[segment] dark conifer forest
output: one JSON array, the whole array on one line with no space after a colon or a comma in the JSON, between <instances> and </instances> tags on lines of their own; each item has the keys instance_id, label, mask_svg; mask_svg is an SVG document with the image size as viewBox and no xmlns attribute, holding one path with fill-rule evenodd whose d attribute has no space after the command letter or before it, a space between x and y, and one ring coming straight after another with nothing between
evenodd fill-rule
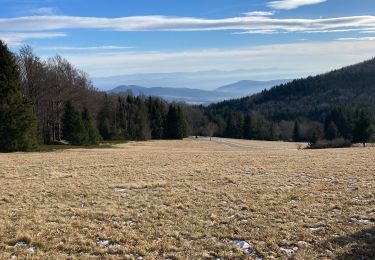
<instances>
[{"instance_id":1,"label":"dark conifer forest","mask_svg":"<svg viewBox=\"0 0 375 260\"><path fill-rule=\"evenodd\" d=\"M218 136L223 137L266 140L303 141L314 145L323 140L328 143L342 144L361 143L365 145L373 137L375 112L375 59L317 76L300 79L261 92L255 95L239 99L224 101L207 107L168 102L156 97L135 96L131 93L121 94L110 94L97 90L91 82L87 74L76 68L63 57L57 56L44 60L34 54L30 47L25 46L16 54L11 53L5 44L0 41L0 150L8 152L33 150L38 144L50 144L95 145L104 140L124 140L181 139L190 135Z\"/></svg>"}]
</instances>

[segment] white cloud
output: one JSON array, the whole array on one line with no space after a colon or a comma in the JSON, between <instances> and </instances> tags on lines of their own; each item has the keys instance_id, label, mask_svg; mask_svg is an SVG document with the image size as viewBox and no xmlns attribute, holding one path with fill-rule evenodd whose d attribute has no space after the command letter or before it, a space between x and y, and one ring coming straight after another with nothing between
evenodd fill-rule
<instances>
[{"instance_id":1,"label":"white cloud","mask_svg":"<svg viewBox=\"0 0 375 260\"><path fill-rule=\"evenodd\" d=\"M30 17L7 18L0 19L0 31L45 31L67 29L101 29L121 31L197 31L220 30L240 30L244 31L263 30L270 30L290 32L302 32L330 30L353 29L366 29L375 27L375 16L357 16L317 19L282 19L260 16L246 16L221 19L207 19L187 17L144 16L139 16L116 18L83 17L63 16L28 16Z\"/></svg>"},{"instance_id":2,"label":"white cloud","mask_svg":"<svg viewBox=\"0 0 375 260\"><path fill-rule=\"evenodd\" d=\"M120 50L131 49L135 49L135 47L131 46L118 46L110 45L107 45L103 46L90 46L86 47L66 46L47 46L43 47L37 46L33 48L37 50L52 51L94 51L113 50Z\"/></svg>"},{"instance_id":3,"label":"white cloud","mask_svg":"<svg viewBox=\"0 0 375 260\"><path fill-rule=\"evenodd\" d=\"M57 13L57 9L53 7L42 7L40 8L36 8L31 10L31 13L37 15L53 15Z\"/></svg>"},{"instance_id":4,"label":"white cloud","mask_svg":"<svg viewBox=\"0 0 375 260\"><path fill-rule=\"evenodd\" d=\"M245 13L243 13L247 16L271 16L275 14L275 12L273 11L254 11Z\"/></svg>"},{"instance_id":5,"label":"white cloud","mask_svg":"<svg viewBox=\"0 0 375 260\"><path fill-rule=\"evenodd\" d=\"M144 73L161 73L182 71L186 72L216 70L255 70L254 74L249 74L249 79L262 76L266 78L289 78L300 77L323 72L343 66L371 58L375 52L375 45L370 41L343 41L321 42L312 43L310 42L301 42L290 44L282 44L232 49L221 49L189 50L177 52L148 52L134 51L110 52L69 55L67 58L79 67L87 72L94 77L101 77L117 75ZM263 70L262 75L259 74L259 70ZM282 71L274 68L283 68Z\"/></svg>"},{"instance_id":6,"label":"white cloud","mask_svg":"<svg viewBox=\"0 0 375 260\"><path fill-rule=\"evenodd\" d=\"M375 37L359 37L357 38L353 37L349 37L347 38L339 38L336 40L341 41L375 41Z\"/></svg>"},{"instance_id":7,"label":"white cloud","mask_svg":"<svg viewBox=\"0 0 375 260\"><path fill-rule=\"evenodd\" d=\"M19 32L0 32L0 39L7 43L9 46L13 47L21 45L23 41L30 39L42 39L60 37L65 37L68 35L67 34L59 32L29 32L25 33Z\"/></svg>"},{"instance_id":8,"label":"white cloud","mask_svg":"<svg viewBox=\"0 0 375 260\"><path fill-rule=\"evenodd\" d=\"M267 3L267 6L271 8L278 9L288 10L295 9L302 6L309 5L317 4L322 3L328 1L326 0L279 0L275 1L272 1Z\"/></svg>"}]
</instances>

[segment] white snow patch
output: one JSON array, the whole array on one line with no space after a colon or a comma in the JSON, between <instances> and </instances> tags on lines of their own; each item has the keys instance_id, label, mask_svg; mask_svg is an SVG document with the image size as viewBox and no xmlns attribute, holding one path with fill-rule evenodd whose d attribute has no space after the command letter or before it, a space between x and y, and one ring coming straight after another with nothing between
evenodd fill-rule
<instances>
[{"instance_id":1,"label":"white snow patch","mask_svg":"<svg viewBox=\"0 0 375 260\"><path fill-rule=\"evenodd\" d=\"M120 245L116 243L112 243L114 244L110 244L109 247L111 249L116 249L120 248Z\"/></svg>"},{"instance_id":2,"label":"white snow patch","mask_svg":"<svg viewBox=\"0 0 375 260\"><path fill-rule=\"evenodd\" d=\"M101 246L105 247L109 245L109 240L101 240L98 242Z\"/></svg>"},{"instance_id":3,"label":"white snow patch","mask_svg":"<svg viewBox=\"0 0 375 260\"><path fill-rule=\"evenodd\" d=\"M239 240L230 240L230 242L234 244L242 250L245 254L256 255L256 259L258 260L262 260L262 257L257 255L257 254L256 250L252 248L252 244L251 246L248 242Z\"/></svg>"},{"instance_id":4,"label":"white snow patch","mask_svg":"<svg viewBox=\"0 0 375 260\"><path fill-rule=\"evenodd\" d=\"M25 246L26 244L27 243L23 241L19 241L13 246L16 247Z\"/></svg>"},{"instance_id":5,"label":"white snow patch","mask_svg":"<svg viewBox=\"0 0 375 260\"><path fill-rule=\"evenodd\" d=\"M120 193L126 192L126 189L124 188L122 188L118 187L120 188L115 188L116 193L117 192L121 192Z\"/></svg>"},{"instance_id":6,"label":"white snow patch","mask_svg":"<svg viewBox=\"0 0 375 260\"><path fill-rule=\"evenodd\" d=\"M34 253L36 252L37 248L34 246L30 246L28 249L29 252Z\"/></svg>"},{"instance_id":7,"label":"white snow patch","mask_svg":"<svg viewBox=\"0 0 375 260\"><path fill-rule=\"evenodd\" d=\"M306 229L309 230L311 232L318 232L324 229L322 228L324 227L311 227Z\"/></svg>"},{"instance_id":8,"label":"white snow patch","mask_svg":"<svg viewBox=\"0 0 375 260\"><path fill-rule=\"evenodd\" d=\"M279 250L287 254L293 254L298 251L298 247L289 248L285 247L280 247Z\"/></svg>"}]
</instances>

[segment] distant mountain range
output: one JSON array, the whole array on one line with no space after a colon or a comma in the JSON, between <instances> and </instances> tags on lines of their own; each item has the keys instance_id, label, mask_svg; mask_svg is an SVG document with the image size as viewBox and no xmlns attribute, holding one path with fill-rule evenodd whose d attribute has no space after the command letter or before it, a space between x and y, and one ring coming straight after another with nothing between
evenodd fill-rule
<instances>
[{"instance_id":1,"label":"distant mountain range","mask_svg":"<svg viewBox=\"0 0 375 260\"><path fill-rule=\"evenodd\" d=\"M294 73L282 68L266 68L268 69L246 70L235 70L231 71L213 70L207 71L185 72L155 73L132 74L128 75L122 75L103 77L93 77L92 80L96 87L102 90L107 91L117 86L126 85L132 85L150 87L184 88L188 88L208 90L213 90L218 87L234 83L246 79L258 80L261 81L270 79L269 71L277 71L276 76L273 72L273 78L282 79L291 77L289 75Z\"/></svg>"},{"instance_id":2,"label":"distant mountain range","mask_svg":"<svg viewBox=\"0 0 375 260\"><path fill-rule=\"evenodd\" d=\"M169 101L184 102L191 104L200 104L207 105L213 103L254 94L264 89L267 89L273 86L288 82L289 80L256 81L250 80L243 80L238 82L220 87L215 90L205 90L189 88L156 87L144 87L136 85L121 85L107 92L112 93L124 93L131 91L134 95L157 96Z\"/></svg>"}]
</instances>

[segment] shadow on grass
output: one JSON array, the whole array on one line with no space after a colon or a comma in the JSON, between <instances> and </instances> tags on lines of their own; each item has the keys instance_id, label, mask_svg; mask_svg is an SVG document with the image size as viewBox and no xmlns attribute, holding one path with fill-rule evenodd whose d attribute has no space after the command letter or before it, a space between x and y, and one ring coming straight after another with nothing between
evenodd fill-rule
<instances>
[{"instance_id":1,"label":"shadow on grass","mask_svg":"<svg viewBox=\"0 0 375 260\"><path fill-rule=\"evenodd\" d=\"M338 237L332 240L331 243L338 246L342 247L344 246L351 245L351 251L342 255L338 255L337 259L349 259L364 260L375 259L375 226L370 228L366 229L351 235Z\"/></svg>"}]
</instances>

